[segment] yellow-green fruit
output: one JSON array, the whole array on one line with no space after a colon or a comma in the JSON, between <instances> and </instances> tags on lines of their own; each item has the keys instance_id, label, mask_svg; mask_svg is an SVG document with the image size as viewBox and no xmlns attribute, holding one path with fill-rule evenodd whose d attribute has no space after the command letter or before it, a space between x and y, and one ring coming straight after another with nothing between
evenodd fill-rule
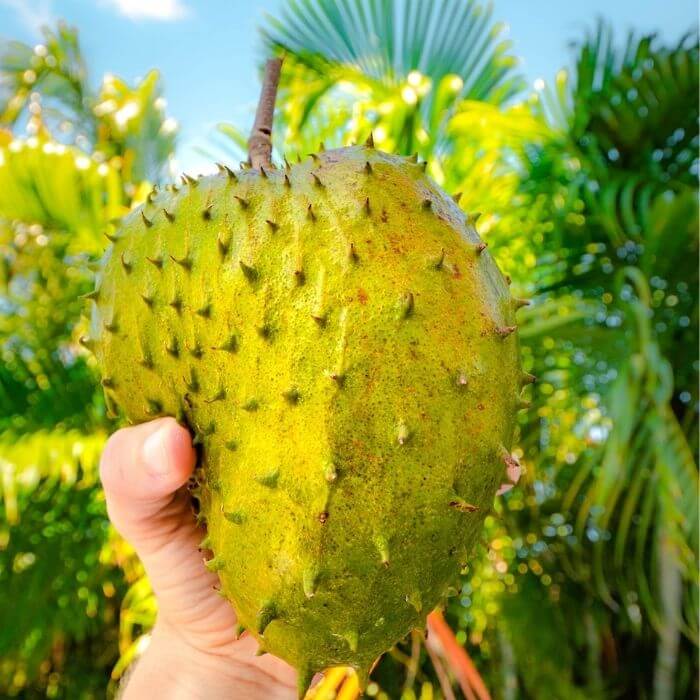
<instances>
[{"instance_id":1,"label":"yellow-green fruit","mask_svg":"<svg viewBox=\"0 0 700 700\"><path fill-rule=\"evenodd\" d=\"M265 649L299 668L302 688L316 671L339 664L353 665L364 676L377 656L418 625L444 597L474 541L506 470L521 382L514 322L515 300L467 216L425 174L420 164L364 146L323 152L287 169L226 171L153 194L144 206L128 216L115 236L94 294L91 340L103 372L106 395L135 423L170 414L189 424L201 449L198 494L214 559L207 564L220 575L223 593L234 605L242 624L261 640Z\"/></svg>"}]
</instances>

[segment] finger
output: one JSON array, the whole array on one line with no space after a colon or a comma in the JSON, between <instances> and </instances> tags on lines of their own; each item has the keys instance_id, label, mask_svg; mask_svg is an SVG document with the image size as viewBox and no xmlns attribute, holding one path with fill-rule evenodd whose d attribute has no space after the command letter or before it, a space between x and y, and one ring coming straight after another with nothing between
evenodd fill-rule
<instances>
[{"instance_id":1,"label":"finger","mask_svg":"<svg viewBox=\"0 0 700 700\"><path fill-rule=\"evenodd\" d=\"M171 418L164 418L149 423L120 430L111 437L103 452L100 468L110 519L120 533L134 546L145 568L159 601L159 615L174 626L204 638L227 639L232 636L236 621L232 608L211 589L218 587L218 577L206 569L203 562L204 555L198 548L205 533L195 523L187 491L183 488L194 468L196 457L188 431Z\"/></svg>"},{"instance_id":2,"label":"finger","mask_svg":"<svg viewBox=\"0 0 700 700\"><path fill-rule=\"evenodd\" d=\"M139 532L144 524L173 499L173 494L186 483L195 465L196 457L189 432L172 418L163 418L148 423L123 429L112 435L104 449L100 465L100 473L112 522L121 533L128 538Z\"/></svg>"}]
</instances>

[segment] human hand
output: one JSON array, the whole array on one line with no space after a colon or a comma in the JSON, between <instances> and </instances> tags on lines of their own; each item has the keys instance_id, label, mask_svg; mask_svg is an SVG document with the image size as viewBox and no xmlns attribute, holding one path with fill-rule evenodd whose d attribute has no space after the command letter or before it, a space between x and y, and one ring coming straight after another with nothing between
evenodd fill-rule
<instances>
[{"instance_id":1,"label":"human hand","mask_svg":"<svg viewBox=\"0 0 700 700\"><path fill-rule=\"evenodd\" d=\"M183 699L191 700L227 698L276 700L296 698L296 674L290 666L271 655L255 656L258 644L249 633L236 638L236 615L229 603L217 594L218 577L206 569L203 562L204 554L197 548L206 533L195 523L185 485L195 466L196 457L188 431L171 418L162 418L148 423L119 430L109 440L102 455L100 473L106 496L109 517L115 527L134 547L144 565L158 601L158 615L149 646L128 680L122 700Z\"/></svg>"}]
</instances>

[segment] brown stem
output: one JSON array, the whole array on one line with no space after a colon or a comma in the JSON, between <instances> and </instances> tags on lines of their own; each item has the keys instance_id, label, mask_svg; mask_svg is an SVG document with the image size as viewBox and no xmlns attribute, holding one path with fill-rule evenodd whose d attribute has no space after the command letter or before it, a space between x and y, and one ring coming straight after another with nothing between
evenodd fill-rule
<instances>
[{"instance_id":1,"label":"brown stem","mask_svg":"<svg viewBox=\"0 0 700 700\"><path fill-rule=\"evenodd\" d=\"M262 87L253 127L248 141L249 159L252 168L257 169L271 164L272 142L271 138L275 100L279 81L282 63L282 58L275 58L267 61L263 81Z\"/></svg>"}]
</instances>

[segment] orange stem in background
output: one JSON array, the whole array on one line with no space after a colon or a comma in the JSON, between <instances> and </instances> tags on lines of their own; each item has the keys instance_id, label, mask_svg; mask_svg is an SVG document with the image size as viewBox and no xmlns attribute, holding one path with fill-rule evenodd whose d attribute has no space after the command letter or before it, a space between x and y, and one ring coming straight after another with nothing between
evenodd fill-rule
<instances>
[{"instance_id":1,"label":"orange stem in background","mask_svg":"<svg viewBox=\"0 0 700 700\"><path fill-rule=\"evenodd\" d=\"M453 632L440 611L436 610L428 615L427 622L429 634L437 639L440 645L444 658L457 679L466 698L472 698L476 696L479 700L492 700L483 680L467 652L458 642Z\"/></svg>"},{"instance_id":2,"label":"orange stem in background","mask_svg":"<svg viewBox=\"0 0 700 700\"><path fill-rule=\"evenodd\" d=\"M426 643L425 646L427 652L431 660L434 669L439 681L442 692L446 700L456 700L453 690L451 681L444 667L440 658L434 649L434 645Z\"/></svg>"}]
</instances>

